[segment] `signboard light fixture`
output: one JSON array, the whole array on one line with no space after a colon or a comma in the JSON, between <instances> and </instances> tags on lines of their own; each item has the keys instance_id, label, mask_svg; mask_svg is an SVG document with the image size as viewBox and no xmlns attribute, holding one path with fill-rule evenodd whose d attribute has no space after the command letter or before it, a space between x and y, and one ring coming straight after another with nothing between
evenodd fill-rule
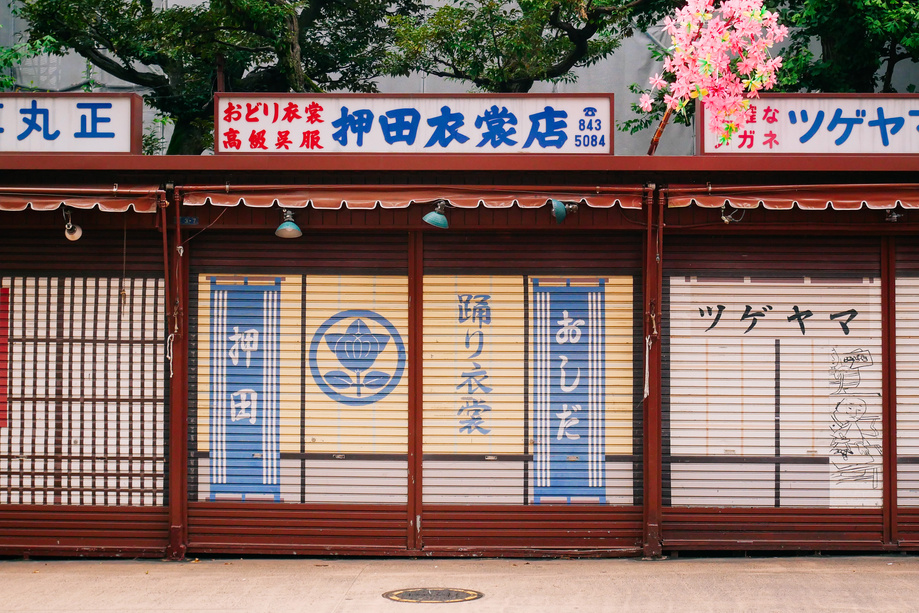
<instances>
[{"instance_id":1,"label":"signboard light fixture","mask_svg":"<svg viewBox=\"0 0 919 613\"><path fill-rule=\"evenodd\" d=\"M282 207L283 220L276 230L275 235L281 238L290 239L297 238L302 236L302 232L298 225L294 221L294 216L292 211Z\"/></svg>"},{"instance_id":2,"label":"signboard light fixture","mask_svg":"<svg viewBox=\"0 0 919 613\"><path fill-rule=\"evenodd\" d=\"M65 221L65 237L70 241L77 241L82 237L83 231L81 227L73 223L71 217L71 210L67 207L63 207L63 214Z\"/></svg>"}]
</instances>

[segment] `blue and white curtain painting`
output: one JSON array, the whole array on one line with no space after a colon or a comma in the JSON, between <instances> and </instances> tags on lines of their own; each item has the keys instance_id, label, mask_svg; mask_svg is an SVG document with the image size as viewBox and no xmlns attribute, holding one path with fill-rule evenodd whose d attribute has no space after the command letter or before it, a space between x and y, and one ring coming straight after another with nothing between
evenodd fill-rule
<instances>
[{"instance_id":1,"label":"blue and white curtain painting","mask_svg":"<svg viewBox=\"0 0 919 613\"><path fill-rule=\"evenodd\" d=\"M211 283L211 383L210 400L211 500L223 495L245 498L251 496L280 500L279 458L279 390L280 278L235 277L231 278L212 278Z\"/></svg>"},{"instance_id":2,"label":"blue and white curtain painting","mask_svg":"<svg viewBox=\"0 0 919 613\"><path fill-rule=\"evenodd\" d=\"M582 280L533 278L534 425L535 429L534 457L535 481L534 502L606 502L605 483L605 439L604 424L605 402L605 328L604 279Z\"/></svg>"}]
</instances>

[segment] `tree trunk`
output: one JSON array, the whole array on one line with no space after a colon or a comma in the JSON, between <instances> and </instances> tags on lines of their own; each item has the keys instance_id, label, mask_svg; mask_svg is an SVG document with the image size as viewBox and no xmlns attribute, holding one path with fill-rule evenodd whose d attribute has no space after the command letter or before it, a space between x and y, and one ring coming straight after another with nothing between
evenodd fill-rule
<instances>
[{"instance_id":1,"label":"tree trunk","mask_svg":"<svg viewBox=\"0 0 919 613\"><path fill-rule=\"evenodd\" d=\"M200 155L205 149L206 135L200 124L195 124L191 118L178 118L174 125L174 129L166 154L169 155Z\"/></svg>"},{"instance_id":2,"label":"tree trunk","mask_svg":"<svg viewBox=\"0 0 919 613\"><path fill-rule=\"evenodd\" d=\"M672 113L672 109L668 107L651 141L647 155L652 156L656 151L659 141Z\"/></svg>"},{"instance_id":3,"label":"tree trunk","mask_svg":"<svg viewBox=\"0 0 919 613\"><path fill-rule=\"evenodd\" d=\"M301 93L306 92L306 78L303 68L299 38L299 24L296 14L290 13L284 17L283 31L279 37L278 44L278 62L282 72L286 78L289 89L294 92Z\"/></svg>"},{"instance_id":4,"label":"tree trunk","mask_svg":"<svg viewBox=\"0 0 919 613\"><path fill-rule=\"evenodd\" d=\"M528 93L534 84L535 80L533 79L522 79L509 82L505 86L504 93Z\"/></svg>"}]
</instances>

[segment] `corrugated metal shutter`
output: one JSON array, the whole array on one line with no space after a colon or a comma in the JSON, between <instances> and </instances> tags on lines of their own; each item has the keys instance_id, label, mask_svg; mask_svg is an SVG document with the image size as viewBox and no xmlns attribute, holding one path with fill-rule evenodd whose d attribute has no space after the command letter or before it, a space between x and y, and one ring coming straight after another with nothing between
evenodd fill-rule
<instances>
[{"instance_id":1,"label":"corrugated metal shutter","mask_svg":"<svg viewBox=\"0 0 919 613\"><path fill-rule=\"evenodd\" d=\"M166 411L164 282L161 278L134 276L104 276L84 271L80 274L0 275L0 367L3 383L0 387L0 521L6 528L0 536L0 551L18 553L90 551L163 554L167 537L166 491ZM16 255L24 260L31 251L34 266L59 248L44 250L38 241ZM87 257L87 269L92 269L92 256ZM131 268L144 268L133 260ZM61 250L78 250L73 245ZM146 243L153 250L156 241Z\"/></svg>"},{"instance_id":2,"label":"corrugated metal shutter","mask_svg":"<svg viewBox=\"0 0 919 613\"><path fill-rule=\"evenodd\" d=\"M405 547L407 534L408 450L408 388L407 367L408 316L407 237L351 235L319 238L308 243L212 238L193 253L192 332L193 351L191 405L195 419L191 434L190 545L191 551L233 551L294 552ZM237 265L244 252L246 267Z\"/></svg>"},{"instance_id":3,"label":"corrugated metal shutter","mask_svg":"<svg viewBox=\"0 0 919 613\"><path fill-rule=\"evenodd\" d=\"M639 539L640 499L640 445L633 435L637 427L635 354L637 241L631 238L590 235L431 235L425 241L424 334L423 536L425 549L492 546L525 548L635 547Z\"/></svg>"},{"instance_id":4,"label":"corrugated metal shutter","mask_svg":"<svg viewBox=\"0 0 919 613\"><path fill-rule=\"evenodd\" d=\"M898 514L901 540L914 543L919 542L919 249L912 245L898 244L897 252L896 307L897 446L897 503L901 508Z\"/></svg>"},{"instance_id":5,"label":"corrugated metal shutter","mask_svg":"<svg viewBox=\"0 0 919 613\"><path fill-rule=\"evenodd\" d=\"M761 514L758 528L740 513L735 518L747 534L715 538L746 538L752 543L787 538L808 539L807 531L822 530L842 540L853 538L842 531L877 535L879 511L852 515L864 524L844 527L825 517L808 523L805 509L880 509L882 502L881 354L881 295L878 245L825 243L784 239L748 240L745 245L720 240L708 242L678 241L668 251L668 260L678 263L665 277L665 425L664 473L665 507L697 507L802 508L798 529L782 521L783 514ZM703 513L697 514L698 526L691 526L691 516L670 511L670 535L678 541L694 530L714 531ZM728 521L724 514L715 523Z\"/></svg>"}]
</instances>

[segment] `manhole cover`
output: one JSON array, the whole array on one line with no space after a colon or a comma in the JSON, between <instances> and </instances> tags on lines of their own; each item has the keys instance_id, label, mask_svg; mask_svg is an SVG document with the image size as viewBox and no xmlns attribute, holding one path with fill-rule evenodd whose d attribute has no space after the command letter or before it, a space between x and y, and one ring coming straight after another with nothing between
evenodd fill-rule
<instances>
[{"instance_id":1,"label":"manhole cover","mask_svg":"<svg viewBox=\"0 0 919 613\"><path fill-rule=\"evenodd\" d=\"M403 602L426 603L448 603L472 601L481 598L485 594L473 590L445 588L411 588L386 592L382 596L393 601Z\"/></svg>"}]
</instances>

